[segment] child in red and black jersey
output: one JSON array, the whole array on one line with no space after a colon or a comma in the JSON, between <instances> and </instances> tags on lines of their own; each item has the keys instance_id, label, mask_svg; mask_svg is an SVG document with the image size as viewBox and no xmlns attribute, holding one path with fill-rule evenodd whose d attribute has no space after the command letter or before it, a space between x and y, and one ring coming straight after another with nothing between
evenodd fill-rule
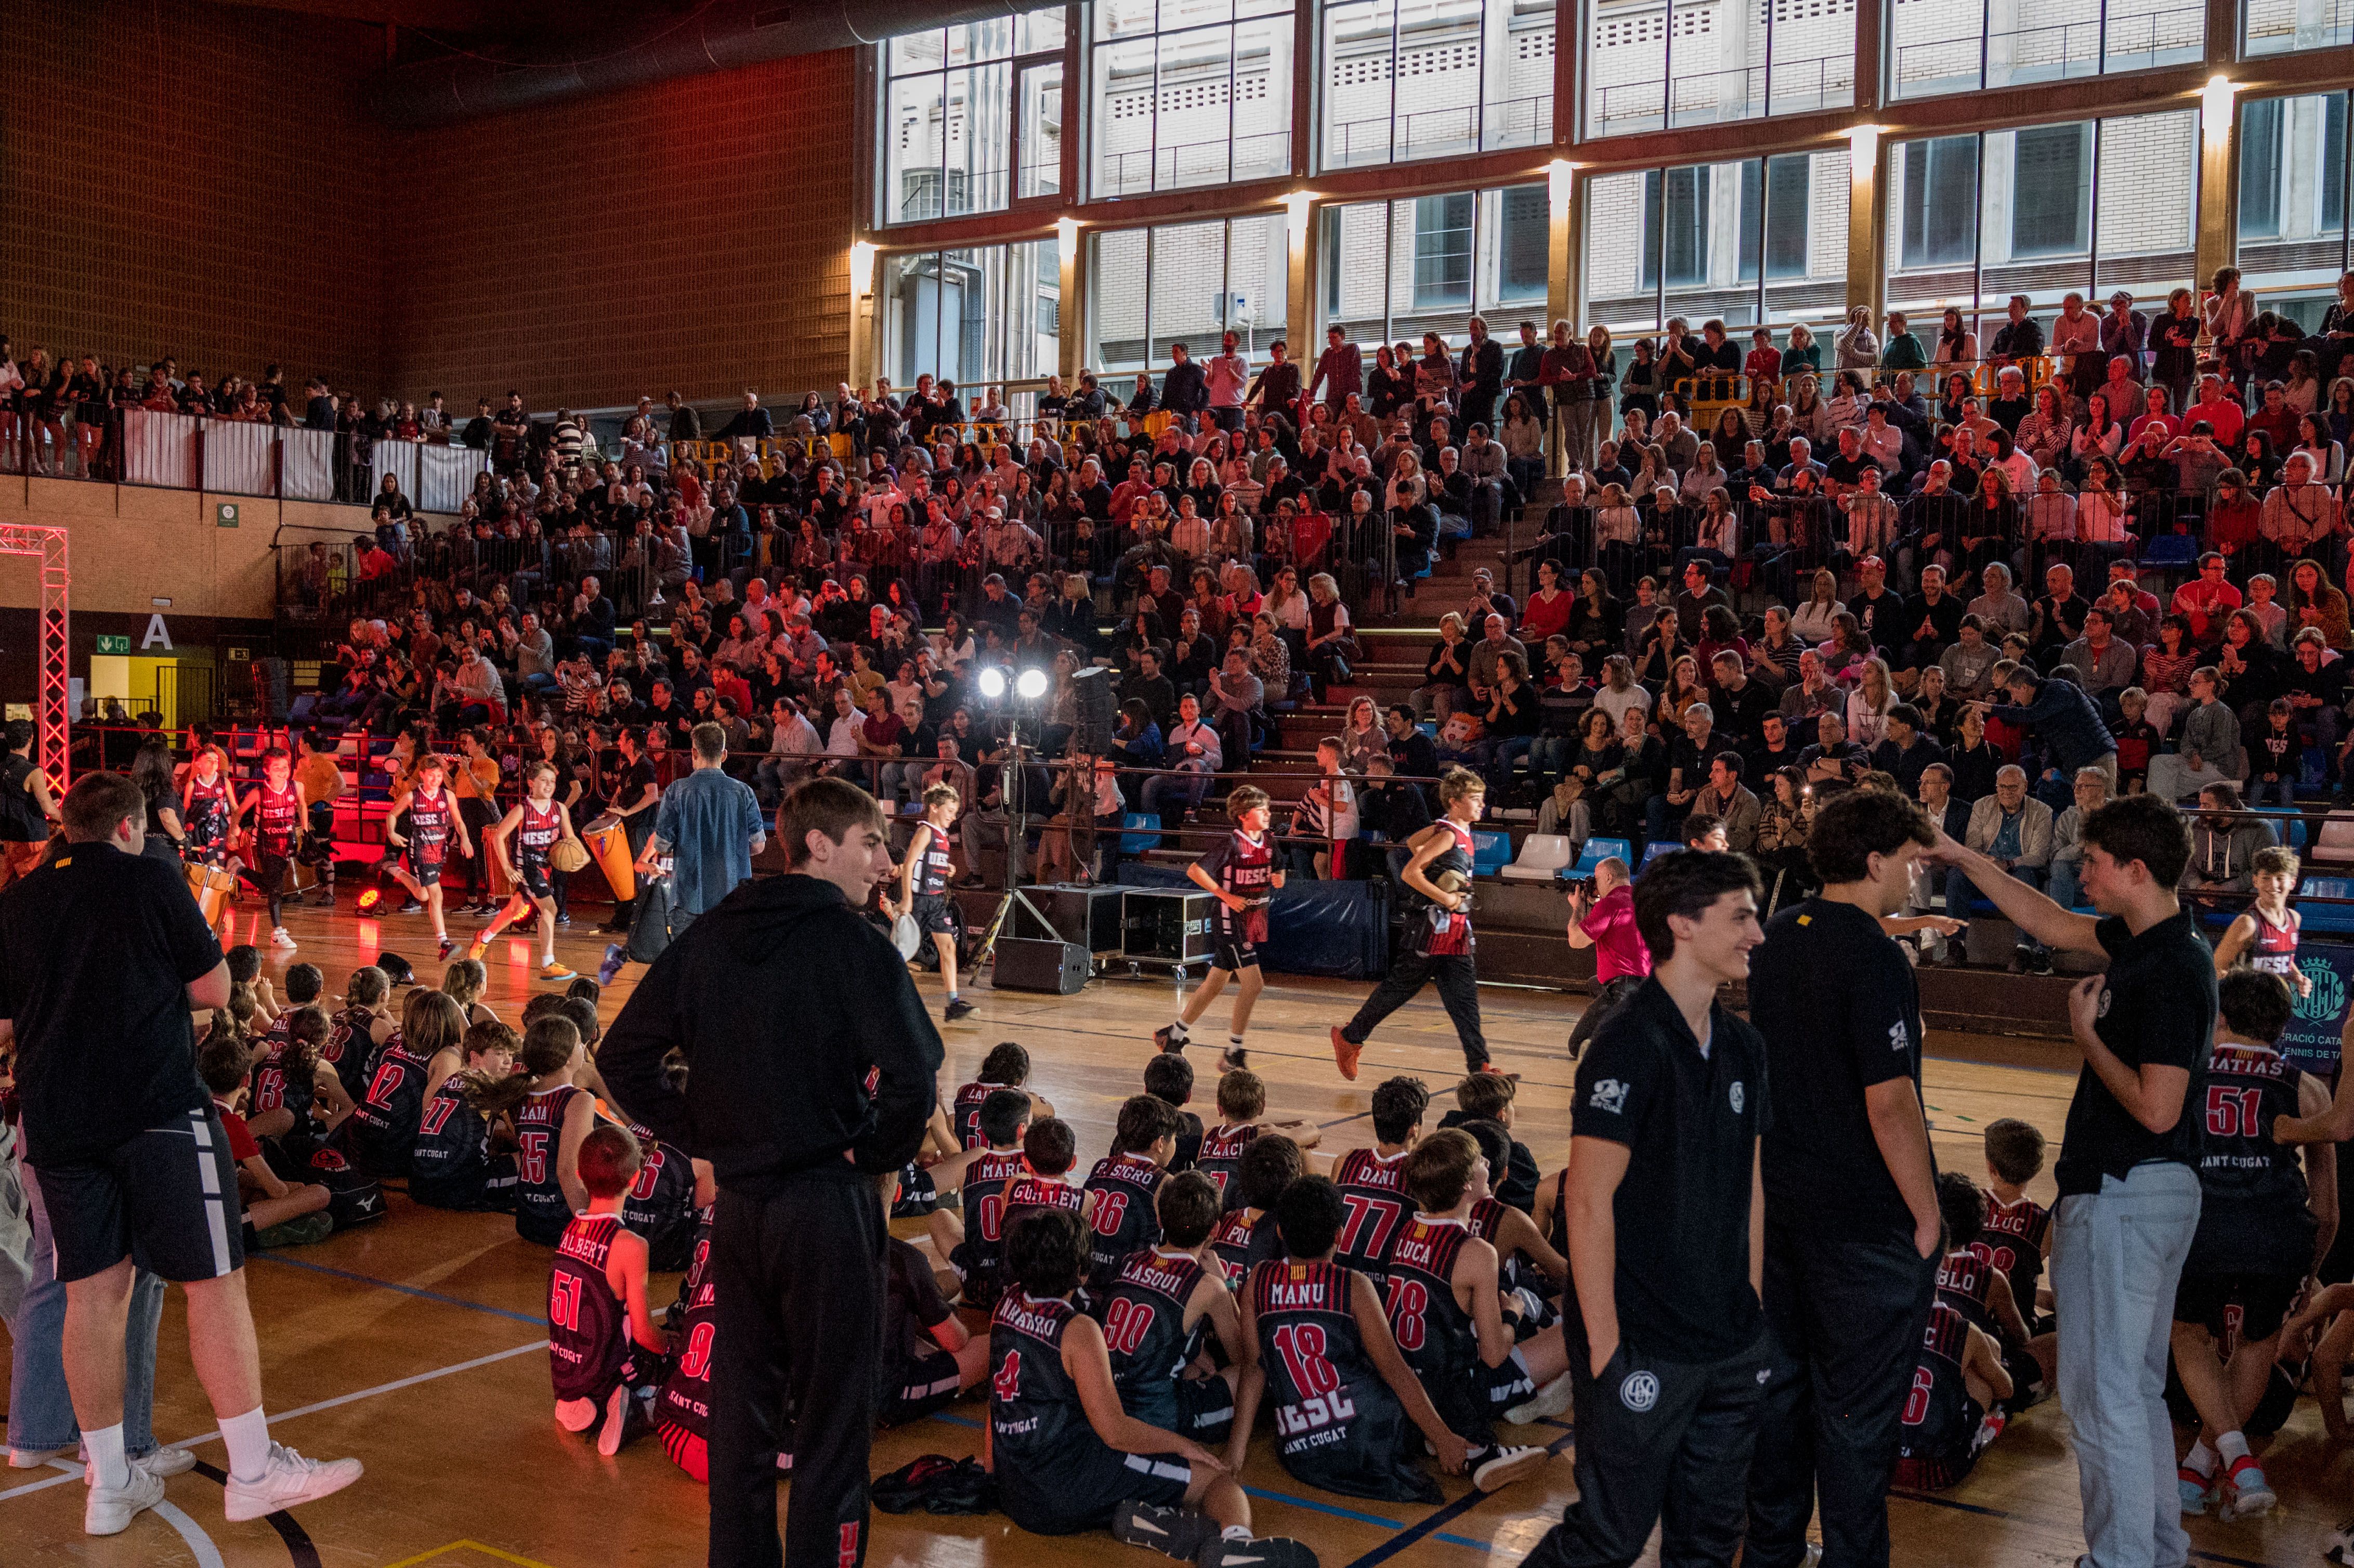
<instances>
[{"instance_id":1,"label":"child in red and black jersey","mask_svg":"<svg viewBox=\"0 0 2354 1568\"><path fill-rule=\"evenodd\" d=\"M273 747L262 753L263 779L235 806L236 820L250 817L247 875L264 895L272 925L270 942L277 948L291 950L297 945L282 926L282 903L291 869L306 822L307 809L301 786L292 781L292 758L284 747Z\"/></svg>"},{"instance_id":2,"label":"child in red and black jersey","mask_svg":"<svg viewBox=\"0 0 2354 1568\"><path fill-rule=\"evenodd\" d=\"M959 1294L962 1304L981 1313L992 1309L1001 1292L1001 1265L1005 1230L1005 1190L1025 1171L1023 1144L1029 1128L1030 1097L1018 1089L997 1089L987 1097L976 1118L982 1146L943 1164L960 1161L961 1214L936 1209L927 1222L936 1257L945 1260L960 1282Z\"/></svg>"},{"instance_id":3,"label":"child in red and black jersey","mask_svg":"<svg viewBox=\"0 0 2354 1568\"><path fill-rule=\"evenodd\" d=\"M1942 1300L1932 1306L1910 1392L1901 1414L1894 1485L1918 1490L1936 1490L1956 1485L1967 1476L1978 1456L2003 1428L1998 1403L2011 1396L2012 1384L1994 1340Z\"/></svg>"},{"instance_id":4,"label":"child in red and black jersey","mask_svg":"<svg viewBox=\"0 0 2354 1568\"><path fill-rule=\"evenodd\" d=\"M1088 1287L1097 1294L1108 1289L1131 1253L1155 1245L1160 1237L1153 1202L1176 1141L1177 1113L1158 1098L1145 1094L1122 1102L1109 1155L1096 1164L1082 1187L1092 1204Z\"/></svg>"},{"instance_id":5,"label":"child in red and black jersey","mask_svg":"<svg viewBox=\"0 0 2354 1568\"><path fill-rule=\"evenodd\" d=\"M1195 1167L1208 1176L1224 1196L1248 1145L1264 1132L1281 1131L1305 1150L1318 1147L1320 1131L1303 1120L1267 1121L1265 1083L1246 1067L1221 1075L1215 1093L1221 1123L1204 1131ZM1226 1200L1230 1208L1238 1201L1238 1194Z\"/></svg>"},{"instance_id":6,"label":"child in red and black jersey","mask_svg":"<svg viewBox=\"0 0 2354 1568\"><path fill-rule=\"evenodd\" d=\"M1056 1114L1051 1103L1028 1088L1032 1069L1029 1053L1016 1042L1002 1042L986 1055L974 1080L960 1086L954 1095L951 1108L952 1128L959 1147L967 1150L981 1146L979 1124L980 1108L994 1091L1003 1089L1021 1090L1028 1095L1033 1118L1044 1118Z\"/></svg>"},{"instance_id":7,"label":"child in red and black jersey","mask_svg":"<svg viewBox=\"0 0 2354 1568\"><path fill-rule=\"evenodd\" d=\"M483 840L514 886L514 892L468 948L470 957L480 961L493 940L510 925L536 911L541 948L540 980L568 982L575 973L557 960L553 947L557 914L550 853L558 842L576 837L567 806L554 798L559 771L552 763L542 761L530 766L525 777L526 797L483 833Z\"/></svg>"},{"instance_id":8,"label":"child in red and black jersey","mask_svg":"<svg viewBox=\"0 0 2354 1568\"><path fill-rule=\"evenodd\" d=\"M356 969L347 980L344 1008L333 1015L329 1038L321 1057L335 1069L348 1098L355 1102L366 1094L369 1070L380 1047L398 1031L388 1005L390 985L386 971L372 965Z\"/></svg>"},{"instance_id":9,"label":"child in red and black jersey","mask_svg":"<svg viewBox=\"0 0 2354 1568\"><path fill-rule=\"evenodd\" d=\"M1373 1097L1372 1118L1377 1146L1355 1150L1341 1157L1332 1167L1332 1179L1344 1204L1344 1220L1335 1257L1342 1266L1366 1274L1379 1284L1393 1238L1414 1210L1403 1188L1404 1160L1419 1138L1429 1096L1420 1080L1399 1075L1377 1086Z\"/></svg>"},{"instance_id":10,"label":"child in red and black jersey","mask_svg":"<svg viewBox=\"0 0 2354 1568\"><path fill-rule=\"evenodd\" d=\"M211 1095L238 1169L244 1230L242 1242L249 1253L268 1245L297 1245L323 1239L333 1227L325 1213L331 1200L327 1186L313 1183L288 1183L272 1170L240 1111L248 1104L250 1053L233 1032L223 1030L207 1036L197 1055L197 1071Z\"/></svg>"},{"instance_id":11,"label":"child in red and black jersey","mask_svg":"<svg viewBox=\"0 0 2354 1568\"><path fill-rule=\"evenodd\" d=\"M1445 815L1408 841L1409 856L1398 877L1406 891L1407 938L1381 982L1346 1025L1334 1026L1330 1033L1336 1063L1343 1077L1354 1081L1363 1044L1379 1023L1419 993L1426 982L1435 982L1465 1054L1466 1072L1492 1071L1481 1028L1476 978L1476 942L1469 916L1476 850L1472 829L1483 811L1485 785L1479 776L1460 768L1448 768L1437 788Z\"/></svg>"},{"instance_id":12,"label":"child in red and black jersey","mask_svg":"<svg viewBox=\"0 0 2354 1568\"><path fill-rule=\"evenodd\" d=\"M1251 1012L1263 986L1258 947L1267 939L1268 906L1285 882L1268 831L1271 810L1267 791L1246 784L1231 792L1226 806L1235 829L1186 870L1189 879L1219 900L1212 923L1214 951L1208 976L1185 1002L1174 1022L1155 1033L1155 1044L1164 1052L1182 1051L1188 1043L1188 1027L1206 1011L1231 978L1237 982L1227 1046L1221 1058L1222 1071L1246 1065L1245 1038Z\"/></svg>"},{"instance_id":13,"label":"child in red and black jersey","mask_svg":"<svg viewBox=\"0 0 2354 1568\"><path fill-rule=\"evenodd\" d=\"M1160 1241L1129 1254L1108 1285L1095 1291L1090 1311L1102 1324L1122 1407L1138 1419L1206 1444L1223 1442L1231 1431L1234 1390L1242 1359L1239 1318L1211 1240L1219 1212L1217 1192L1198 1171L1171 1177L1161 1184L1155 1207ZM1226 1367L1204 1376L1205 1340L1214 1335L1225 1352Z\"/></svg>"},{"instance_id":14,"label":"child in red and black jersey","mask_svg":"<svg viewBox=\"0 0 2354 1568\"><path fill-rule=\"evenodd\" d=\"M569 1433L598 1430L598 1452L610 1457L634 1434L651 1425L650 1405L667 1371L664 1340L651 1316L645 1243L623 1224L620 1203L638 1173L638 1147L625 1128L607 1123L591 1129L578 1147L578 1173L589 1199L585 1212L574 1217L558 1240L549 1288L549 1348L557 1420Z\"/></svg>"},{"instance_id":15,"label":"child in red and black jersey","mask_svg":"<svg viewBox=\"0 0 2354 1568\"><path fill-rule=\"evenodd\" d=\"M1238 1206L1225 1210L1213 1234L1212 1246L1225 1271L1228 1288L1239 1292L1257 1264L1282 1257L1282 1245L1272 1210L1285 1190L1307 1172L1304 1155L1294 1139L1280 1134L1266 1134L1254 1140L1244 1152L1235 1179L1227 1188L1228 1198L1238 1198Z\"/></svg>"},{"instance_id":16,"label":"child in red and black jersey","mask_svg":"<svg viewBox=\"0 0 2354 1568\"><path fill-rule=\"evenodd\" d=\"M379 1050L366 1080L367 1088L339 1131L339 1141L352 1163L371 1176L406 1178L411 1174L411 1160L426 1097L430 1060L438 1051L460 1049L467 1027L460 1005L444 992L419 987L405 1001L401 1029Z\"/></svg>"},{"instance_id":17,"label":"child in red and black jersey","mask_svg":"<svg viewBox=\"0 0 2354 1568\"><path fill-rule=\"evenodd\" d=\"M404 799L395 799L385 826L385 845L399 853L387 863L390 874L432 918L441 961L448 960L456 945L448 937L441 884L442 870L451 853L471 858L474 851L455 799L445 786L446 764L440 755L428 751L417 758L414 789Z\"/></svg>"},{"instance_id":18,"label":"child in red and black jersey","mask_svg":"<svg viewBox=\"0 0 2354 1568\"><path fill-rule=\"evenodd\" d=\"M472 1024L463 1036L461 1060L444 1073L440 1058L429 1064L429 1075L443 1073L438 1083L429 1083L412 1159L409 1195L416 1202L451 1210L512 1213L516 1181L513 1128L504 1115L486 1116L477 1103L485 1094L497 1095L511 1077L521 1040L506 1024L493 1022Z\"/></svg>"}]
</instances>

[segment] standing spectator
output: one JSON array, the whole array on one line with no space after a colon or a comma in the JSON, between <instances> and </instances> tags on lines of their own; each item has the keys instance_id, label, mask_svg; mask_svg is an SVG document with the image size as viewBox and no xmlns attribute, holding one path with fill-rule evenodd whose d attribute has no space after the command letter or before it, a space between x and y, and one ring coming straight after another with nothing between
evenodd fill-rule
<instances>
[{"instance_id":1,"label":"standing spectator","mask_svg":"<svg viewBox=\"0 0 2354 1568\"><path fill-rule=\"evenodd\" d=\"M1328 410L1336 419L1345 411L1350 397L1361 395L1364 389L1361 350L1347 336L1343 327L1337 325L1328 327L1328 346L1319 357L1302 401L1312 400L1321 387ZM1305 424L1305 408L1301 411L1301 422Z\"/></svg>"},{"instance_id":2,"label":"standing spectator","mask_svg":"<svg viewBox=\"0 0 2354 1568\"><path fill-rule=\"evenodd\" d=\"M1595 950L1596 993L1581 1013L1568 1042L1568 1055L1574 1064L1600 1026L1638 990L1652 969L1651 957L1636 926L1630 872L1625 861L1613 855L1599 862L1591 879L1573 885L1569 894L1568 945L1574 949Z\"/></svg>"},{"instance_id":3,"label":"standing spectator","mask_svg":"<svg viewBox=\"0 0 2354 1568\"><path fill-rule=\"evenodd\" d=\"M1191 359L1188 344L1178 343L1172 345L1172 366L1164 377L1160 397L1161 408L1187 420L1209 408L1209 389L1204 367Z\"/></svg>"},{"instance_id":4,"label":"standing spectator","mask_svg":"<svg viewBox=\"0 0 2354 1568\"><path fill-rule=\"evenodd\" d=\"M1757 1138L1769 1120L1763 1042L1755 1029L1716 1001L1718 986L1746 979L1749 951L1760 943L1755 873L1744 857L1687 850L1648 867L1633 895L1637 926L1654 959L1654 974L1597 1031L1576 1075L1574 1151L1564 1196L1575 1311L1571 1334L1578 1499L1524 1560L1534 1568L1635 1562L1655 1525L1665 1525L1659 1552L1666 1563L1728 1563L1740 1545L1745 1488L1770 1354L1759 1303L1763 1265ZM1663 1208L1657 1194L1672 1188L1678 1202Z\"/></svg>"},{"instance_id":5,"label":"standing spectator","mask_svg":"<svg viewBox=\"0 0 2354 1568\"><path fill-rule=\"evenodd\" d=\"M2107 956L2106 972L2082 980L2070 991L2071 1024L2084 1062L2068 1111L2060 1161L2051 1277L2059 1327L2058 1386L2074 1434L2091 1561L2105 1564L2181 1563L2190 1550L2180 1521L2170 1420L2162 1396L2170 1338L2170 1282L2179 1277L2199 1222L2200 1118L2184 1113L2190 1086L2203 1073L2213 1034L2218 994L2211 951L2175 893L2190 857L2190 838L2180 814L2154 795L2118 798L2084 819L2084 889L2096 914L2074 915L1948 840L1938 854L1979 885L2022 933L2054 948Z\"/></svg>"},{"instance_id":6,"label":"standing spectator","mask_svg":"<svg viewBox=\"0 0 2354 1568\"><path fill-rule=\"evenodd\" d=\"M1497 403L1501 390L1505 366L1502 345L1491 337L1486 318L1474 314L1468 323L1469 340L1460 352L1458 376L1462 387L1457 429L1467 429L1475 423L1493 428Z\"/></svg>"},{"instance_id":7,"label":"standing spectator","mask_svg":"<svg viewBox=\"0 0 2354 1568\"><path fill-rule=\"evenodd\" d=\"M1846 791L1822 808L1808 834L1808 855L1822 891L1774 917L1751 961L1752 1013L1778 1095L1760 1150L1766 1208L1765 1311L1776 1351L1748 1489L1751 1508L1744 1561L1762 1568L1797 1568L1808 1560L1807 1525L1820 1498L1824 1558L1837 1564L1886 1565L1890 1555L1885 1504L1920 1337L1934 1294L1942 1226L1921 1091L1923 1028L1914 969L1880 922L1903 908L1922 850L1935 847L1937 832L1920 805L1879 789Z\"/></svg>"},{"instance_id":8,"label":"standing spectator","mask_svg":"<svg viewBox=\"0 0 2354 1568\"><path fill-rule=\"evenodd\" d=\"M1243 426L1243 406L1246 387L1249 378L1249 360L1240 349L1238 334L1229 331L1223 334L1220 353L1210 359L1204 369L1208 412L1218 429L1231 433L1239 433Z\"/></svg>"}]
</instances>

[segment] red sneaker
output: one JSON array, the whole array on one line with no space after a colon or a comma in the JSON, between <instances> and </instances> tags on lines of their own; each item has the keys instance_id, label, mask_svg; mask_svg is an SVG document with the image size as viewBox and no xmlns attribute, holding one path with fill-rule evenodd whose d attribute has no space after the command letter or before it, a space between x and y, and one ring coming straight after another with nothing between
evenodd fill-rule
<instances>
[{"instance_id":1,"label":"red sneaker","mask_svg":"<svg viewBox=\"0 0 2354 1568\"><path fill-rule=\"evenodd\" d=\"M1343 1078L1352 1082L1358 1077L1358 1067L1363 1047L1362 1044L1352 1044L1345 1039L1340 1027L1334 1026L1331 1032L1331 1039L1337 1065Z\"/></svg>"}]
</instances>

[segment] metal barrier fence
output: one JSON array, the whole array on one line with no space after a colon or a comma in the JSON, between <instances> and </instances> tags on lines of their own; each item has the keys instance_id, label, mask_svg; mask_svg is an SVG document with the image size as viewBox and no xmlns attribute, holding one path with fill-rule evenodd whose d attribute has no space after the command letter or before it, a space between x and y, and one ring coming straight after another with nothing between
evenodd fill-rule
<instances>
[{"instance_id":1,"label":"metal barrier fence","mask_svg":"<svg viewBox=\"0 0 2354 1568\"><path fill-rule=\"evenodd\" d=\"M37 421L18 418L16 440L0 448L1 465L32 475L292 500L369 504L387 476L417 511L453 513L489 462L485 454L464 447L302 429L216 416L170 413L133 407L108 408L102 419L84 423L76 416L60 421L61 439L50 445Z\"/></svg>"}]
</instances>

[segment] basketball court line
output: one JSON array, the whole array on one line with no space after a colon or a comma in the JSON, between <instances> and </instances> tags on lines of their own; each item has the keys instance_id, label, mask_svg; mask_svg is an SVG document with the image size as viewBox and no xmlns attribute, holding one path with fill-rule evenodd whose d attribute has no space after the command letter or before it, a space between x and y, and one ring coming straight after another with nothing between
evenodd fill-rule
<instances>
[{"instance_id":1,"label":"basketball court line","mask_svg":"<svg viewBox=\"0 0 2354 1568\"><path fill-rule=\"evenodd\" d=\"M316 1263L263 1253L254 1259L292 1268L302 1269L437 1302L498 1316L536 1327L545 1327L544 1317L522 1313Z\"/></svg>"},{"instance_id":2,"label":"basketball court line","mask_svg":"<svg viewBox=\"0 0 2354 1568\"><path fill-rule=\"evenodd\" d=\"M153 1511L171 1525L187 1545L200 1568L225 1568L224 1558L207 1532L183 1510L168 1501L154 1504Z\"/></svg>"},{"instance_id":3,"label":"basketball court line","mask_svg":"<svg viewBox=\"0 0 2354 1568\"><path fill-rule=\"evenodd\" d=\"M460 1551L472 1551L523 1568L553 1568L548 1564L504 1551L470 1539L461 1539L391 1564L386 1568L412 1568L451 1552Z\"/></svg>"},{"instance_id":4,"label":"basketball court line","mask_svg":"<svg viewBox=\"0 0 2354 1568\"><path fill-rule=\"evenodd\" d=\"M269 1418L273 1427L287 1421L398 1391L544 1349L548 1341L543 1339L496 1352L271 1414ZM51 1463L66 1470L63 1474L0 1491L0 1501L81 1479L81 1467L59 1460ZM220 1433L217 1430L175 1441L167 1446L187 1448L218 1439Z\"/></svg>"}]
</instances>

